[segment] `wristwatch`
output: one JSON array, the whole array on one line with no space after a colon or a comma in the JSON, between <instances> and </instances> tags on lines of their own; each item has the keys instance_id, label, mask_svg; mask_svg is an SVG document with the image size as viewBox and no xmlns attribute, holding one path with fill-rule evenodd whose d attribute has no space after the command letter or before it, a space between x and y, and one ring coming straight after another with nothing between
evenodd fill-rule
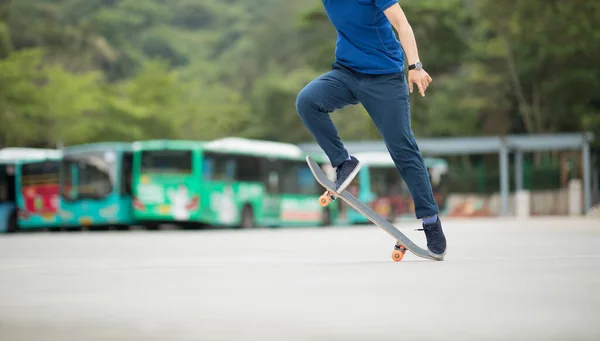
<instances>
[{"instance_id":1,"label":"wristwatch","mask_svg":"<svg viewBox=\"0 0 600 341\"><path fill-rule=\"evenodd\" d=\"M412 64L408 66L408 70L414 70L412 69L421 70L423 67L421 62L418 61L414 64Z\"/></svg>"}]
</instances>

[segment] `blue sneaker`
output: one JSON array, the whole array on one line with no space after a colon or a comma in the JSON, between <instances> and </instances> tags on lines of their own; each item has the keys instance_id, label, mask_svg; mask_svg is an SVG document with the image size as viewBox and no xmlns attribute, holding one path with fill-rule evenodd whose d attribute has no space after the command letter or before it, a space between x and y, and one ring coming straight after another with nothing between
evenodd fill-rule
<instances>
[{"instance_id":1,"label":"blue sneaker","mask_svg":"<svg viewBox=\"0 0 600 341\"><path fill-rule=\"evenodd\" d=\"M360 161L353 156L351 156L350 160L346 160L340 165L336 169L336 183L335 181L336 188L336 192L340 193L344 191L352 181L360 169L361 165Z\"/></svg>"},{"instance_id":2,"label":"blue sneaker","mask_svg":"<svg viewBox=\"0 0 600 341\"><path fill-rule=\"evenodd\" d=\"M446 239L442 229L441 221L438 216L436 222L428 224L423 224L423 228L418 231L424 231L427 241L427 247L431 256L438 258L444 258L446 251Z\"/></svg>"}]
</instances>

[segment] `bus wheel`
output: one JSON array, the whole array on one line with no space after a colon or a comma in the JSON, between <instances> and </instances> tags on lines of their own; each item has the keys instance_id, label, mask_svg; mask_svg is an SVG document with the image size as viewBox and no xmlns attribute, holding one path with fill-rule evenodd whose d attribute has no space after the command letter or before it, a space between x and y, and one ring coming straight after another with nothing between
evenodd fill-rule
<instances>
[{"instance_id":1,"label":"bus wheel","mask_svg":"<svg viewBox=\"0 0 600 341\"><path fill-rule=\"evenodd\" d=\"M331 214L330 210L327 208L323 210L322 217L322 223L321 221L322 226L326 227L331 225L332 221Z\"/></svg>"},{"instance_id":2,"label":"bus wheel","mask_svg":"<svg viewBox=\"0 0 600 341\"><path fill-rule=\"evenodd\" d=\"M147 231L158 231L160 228L160 224L156 223L147 223L145 226Z\"/></svg>"},{"instance_id":3,"label":"bus wheel","mask_svg":"<svg viewBox=\"0 0 600 341\"><path fill-rule=\"evenodd\" d=\"M242 215L240 227L243 229L245 229L254 227L254 221L252 207L249 205L245 205L242 211Z\"/></svg>"},{"instance_id":4,"label":"bus wheel","mask_svg":"<svg viewBox=\"0 0 600 341\"><path fill-rule=\"evenodd\" d=\"M126 224L117 224L119 225L115 225L115 229L118 231L126 231L130 230L130 226Z\"/></svg>"},{"instance_id":5,"label":"bus wheel","mask_svg":"<svg viewBox=\"0 0 600 341\"><path fill-rule=\"evenodd\" d=\"M19 228L18 227L17 212L15 211L13 212L12 212L8 220L7 232L10 233L14 233L18 232Z\"/></svg>"}]
</instances>

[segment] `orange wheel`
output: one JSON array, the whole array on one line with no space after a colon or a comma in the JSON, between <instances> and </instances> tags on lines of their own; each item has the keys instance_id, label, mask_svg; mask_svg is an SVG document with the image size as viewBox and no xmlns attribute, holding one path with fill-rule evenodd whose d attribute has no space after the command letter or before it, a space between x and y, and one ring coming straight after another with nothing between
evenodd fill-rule
<instances>
[{"instance_id":1,"label":"orange wheel","mask_svg":"<svg viewBox=\"0 0 600 341\"><path fill-rule=\"evenodd\" d=\"M405 251L404 252L399 250L394 250L392 254L392 259L397 262L401 261L403 258Z\"/></svg>"},{"instance_id":2,"label":"orange wheel","mask_svg":"<svg viewBox=\"0 0 600 341\"><path fill-rule=\"evenodd\" d=\"M326 195L325 194L319 197L319 203L322 207L326 207L330 202L330 198Z\"/></svg>"}]
</instances>

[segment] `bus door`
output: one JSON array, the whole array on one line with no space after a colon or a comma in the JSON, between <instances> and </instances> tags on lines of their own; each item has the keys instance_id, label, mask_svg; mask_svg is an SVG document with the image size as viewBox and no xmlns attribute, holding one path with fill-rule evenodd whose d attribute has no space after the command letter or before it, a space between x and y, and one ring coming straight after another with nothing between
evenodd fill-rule
<instances>
[{"instance_id":1,"label":"bus door","mask_svg":"<svg viewBox=\"0 0 600 341\"><path fill-rule=\"evenodd\" d=\"M16 216L14 213L16 206L16 194L14 165L0 165L0 232L14 232L17 228L17 221Z\"/></svg>"}]
</instances>

